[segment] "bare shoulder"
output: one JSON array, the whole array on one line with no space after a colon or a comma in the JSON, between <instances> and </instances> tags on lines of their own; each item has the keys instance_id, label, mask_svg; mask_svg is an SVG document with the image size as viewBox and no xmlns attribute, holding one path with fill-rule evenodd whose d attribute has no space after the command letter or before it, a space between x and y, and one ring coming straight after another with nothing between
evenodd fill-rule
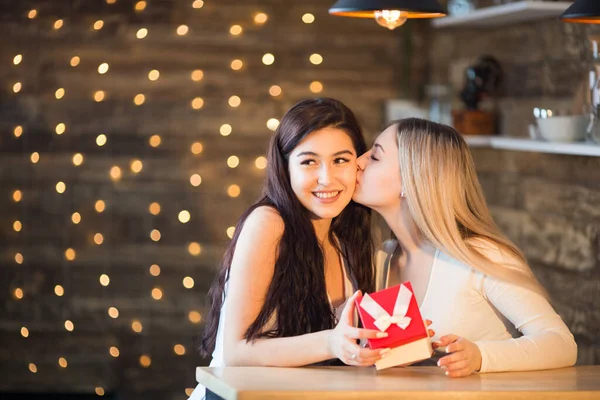
<instances>
[{"instance_id":1,"label":"bare shoulder","mask_svg":"<svg viewBox=\"0 0 600 400\"><path fill-rule=\"evenodd\" d=\"M268 275L272 273L274 266L279 244L284 228L284 223L282 218L276 210L267 206L261 206L251 212L244 223L236 244L231 267L233 271L252 271L256 272L261 271Z\"/></svg>"},{"instance_id":2,"label":"bare shoulder","mask_svg":"<svg viewBox=\"0 0 600 400\"><path fill-rule=\"evenodd\" d=\"M271 207L265 206L260 206L251 212L244 223L243 229L241 234L245 236L252 235L252 237L269 238L276 240L279 240L284 230L285 225L283 219L277 210Z\"/></svg>"}]
</instances>

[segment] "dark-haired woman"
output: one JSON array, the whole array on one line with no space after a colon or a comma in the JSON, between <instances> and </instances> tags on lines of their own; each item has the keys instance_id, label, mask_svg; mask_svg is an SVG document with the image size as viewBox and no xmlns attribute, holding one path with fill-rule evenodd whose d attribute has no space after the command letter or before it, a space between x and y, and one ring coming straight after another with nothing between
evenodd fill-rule
<instances>
[{"instance_id":1,"label":"dark-haired woman","mask_svg":"<svg viewBox=\"0 0 600 400\"><path fill-rule=\"evenodd\" d=\"M299 102L285 114L269 145L264 197L248 209L241 217L223 261L222 268L209 293L211 308L207 318L200 352L212 356L211 366L268 366L293 367L340 360L347 365L372 366L386 352L359 347L356 339L382 337L388 334L354 327L354 298L358 290L371 292L374 288L373 250L370 232L370 211L351 201L355 188L358 157L367 150L361 130L353 113L339 101L324 98ZM196 398L203 388L198 388L191 397Z\"/></svg>"}]
</instances>

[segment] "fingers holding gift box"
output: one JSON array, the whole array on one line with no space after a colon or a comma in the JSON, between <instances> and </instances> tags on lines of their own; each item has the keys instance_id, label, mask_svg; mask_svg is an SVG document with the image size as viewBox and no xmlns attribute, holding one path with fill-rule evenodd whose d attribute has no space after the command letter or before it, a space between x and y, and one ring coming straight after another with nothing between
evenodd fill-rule
<instances>
[{"instance_id":1,"label":"fingers holding gift box","mask_svg":"<svg viewBox=\"0 0 600 400\"><path fill-rule=\"evenodd\" d=\"M347 365L360 366L371 366L377 362L390 349L384 348L373 349L371 348L364 348L357 344L357 339L365 339L384 338L388 336L387 332L382 332L378 330L355 328L353 319L355 307L355 299L362 294L358 290L349 300L343 310L338 325L330 332L328 343L328 349L331 356L339 359Z\"/></svg>"},{"instance_id":2,"label":"fingers holding gift box","mask_svg":"<svg viewBox=\"0 0 600 400\"><path fill-rule=\"evenodd\" d=\"M446 375L452 377L460 377L469 375L481 369L481 353L479 347L474 343L464 338L454 335L447 335L440 338L440 346L446 346L446 352L451 354L439 359L438 364L441 368L446 370Z\"/></svg>"},{"instance_id":3,"label":"fingers holding gift box","mask_svg":"<svg viewBox=\"0 0 600 400\"><path fill-rule=\"evenodd\" d=\"M430 358L433 352L432 346L427 327L421 316L410 282L405 283L364 296L357 296L355 300L361 320L365 328L388 333L387 337L379 338L368 338L370 349L392 348L383 358L376 361L375 365L378 370L412 363Z\"/></svg>"}]
</instances>

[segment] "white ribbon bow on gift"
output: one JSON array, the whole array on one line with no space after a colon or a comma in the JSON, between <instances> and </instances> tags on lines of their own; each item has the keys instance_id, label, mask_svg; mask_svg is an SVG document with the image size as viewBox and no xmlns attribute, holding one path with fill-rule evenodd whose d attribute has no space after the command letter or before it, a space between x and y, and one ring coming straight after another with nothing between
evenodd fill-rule
<instances>
[{"instance_id":1,"label":"white ribbon bow on gift","mask_svg":"<svg viewBox=\"0 0 600 400\"><path fill-rule=\"evenodd\" d=\"M365 294L360 304L360 305L369 315L375 319L374 325L381 331L384 332L393 324L395 324L404 330L408 327L411 321L410 317L406 316L412 296L412 292L404 285L401 285L397 296L392 315L391 315L378 304L369 294Z\"/></svg>"}]
</instances>

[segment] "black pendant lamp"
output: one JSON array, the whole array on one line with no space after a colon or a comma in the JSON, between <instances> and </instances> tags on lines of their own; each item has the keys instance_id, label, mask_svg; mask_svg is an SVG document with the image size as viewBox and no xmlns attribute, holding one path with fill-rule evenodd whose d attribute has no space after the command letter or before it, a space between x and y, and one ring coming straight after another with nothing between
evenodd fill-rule
<instances>
[{"instance_id":1,"label":"black pendant lamp","mask_svg":"<svg viewBox=\"0 0 600 400\"><path fill-rule=\"evenodd\" d=\"M593 24L600 24L600 0L577 0L561 15L561 19L566 22L584 23Z\"/></svg>"},{"instance_id":2,"label":"black pendant lamp","mask_svg":"<svg viewBox=\"0 0 600 400\"><path fill-rule=\"evenodd\" d=\"M408 18L434 18L447 16L444 8L438 4L436 0L338 0L329 10L329 14L340 16L360 18L374 18L378 24L391 30L404 24Z\"/></svg>"}]
</instances>

